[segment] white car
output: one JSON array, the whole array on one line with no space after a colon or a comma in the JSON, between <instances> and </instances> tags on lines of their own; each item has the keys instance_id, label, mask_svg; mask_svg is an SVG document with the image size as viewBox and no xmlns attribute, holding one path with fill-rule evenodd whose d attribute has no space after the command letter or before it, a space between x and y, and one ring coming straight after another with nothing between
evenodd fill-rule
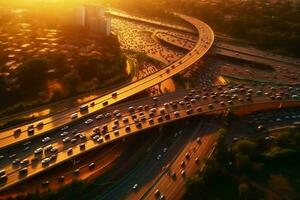
<instances>
[{"instance_id":1,"label":"white car","mask_svg":"<svg viewBox=\"0 0 300 200\"><path fill-rule=\"evenodd\" d=\"M50 137L44 137L46 138L42 139L42 142L45 143L49 142L51 139Z\"/></svg>"},{"instance_id":2,"label":"white car","mask_svg":"<svg viewBox=\"0 0 300 200\"><path fill-rule=\"evenodd\" d=\"M100 114L96 116L96 120L99 120L103 118L104 117L103 114Z\"/></svg>"},{"instance_id":3,"label":"white car","mask_svg":"<svg viewBox=\"0 0 300 200\"><path fill-rule=\"evenodd\" d=\"M42 165L46 165L49 164L49 163L51 159L50 158L46 158L41 161Z\"/></svg>"},{"instance_id":4,"label":"white car","mask_svg":"<svg viewBox=\"0 0 300 200\"><path fill-rule=\"evenodd\" d=\"M64 144L65 143L70 141L70 137L67 137L62 140Z\"/></svg>"},{"instance_id":5,"label":"white car","mask_svg":"<svg viewBox=\"0 0 300 200\"><path fill-rule=\"evenodd\" d=\"M134 186L132 188L133 190L137 190L138 186L138 184L134 184Z\"/></svg>"},{"instance_id":6,"label":"white car","mask_svg":"<svg viewBox=\"0 0 300 200\"><path fill-rule=\"evenodd\" d=\"M68 129L69 127L70 126L65 126L61 128L61 131L64 131Z\"/></svg>"},{"instance_id":7,"label":"white car","mask_svg":"<svg viewBox=\"0 0 300 200\"><path fill-rule=\"evenodd\" d=\"M91 119L89 119L85 121L86 126L87 125L93 123L93 120Z\"/></svg>"},{"instance_id":8,"label":"white car","mask_svg":"<svg viewBox=\"0 0 300 200\"><path fill-rule=\"evenodd\" d=\"M63 137L69 134L69 132L65 131L59 135Z\"/></svg>"},{"instance_id":9,"label":"white car","mask_svg":"<svg viewBox=\"0 0 300 200\"><path fill-rule=\"evenodd\" d=\"M39 148L35 150L34 153L35 154L37 154L42 153L43 149L41 148Z\"/></svg>"}]
</instances>

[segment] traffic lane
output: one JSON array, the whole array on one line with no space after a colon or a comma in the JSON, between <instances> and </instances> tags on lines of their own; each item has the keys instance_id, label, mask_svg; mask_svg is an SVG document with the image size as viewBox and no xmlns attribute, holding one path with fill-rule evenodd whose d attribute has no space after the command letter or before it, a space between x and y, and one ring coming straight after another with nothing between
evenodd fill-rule
<instances>
[{"instance_id":1,"label":"traffic lane","mask_svg":"<svg viewBox=\"0 0 300 200\"><path fill-rule=\"evenodd\" d=\"M133 191L125 198L128 199L140 199L145 198L146 193L150 190L148 189L154 186L153 185L156 181L161 175L165 174L165 170L171 165L173 165L173 160L175 160L179 154L183 151L188 143L193 139L194 135L195 132L199 132L199 130L204 131L201 133L206 133L207 129L207 120L210 121L212 120L209 116L208 118L204 117L200 119L200 121L196 127L195 130L186 130L185 134L184 132L183 134L187 136L188 136L185 141L181 146L182 147L173 149L174 153L169 155L169 159L167 163L165 163L164 169L160 170L162 171L158 171L148 180L144 180L141 189L140 187L137 191ZM189 133L194 132L193 135Z\"/></svg>"},{"instance_id":2,"label":"traffic lane","mask_svg":"<svg viewBox=\"0 0 300 200\"><path fill-rule=\"evenodd\" d=\"M18 195L23 194L27 194L33 192L37 190L48 191L49 189L56 190L65 185L69 184L75 180L89 180L93 178L94 174L98 175L104 173L122 153L127 144L123 143L117 143L112 146L108 146L108 148L102 149L98 152L96 157L94 157L95 153L93 153L93 157L90 156L79 159L81 160L76 159L76 164L67 163L59 168L49 172L41 176L36 177L30 180L30 183L18 185L1 193L1 198L6 198L16 195L16 189L20 192ZM74 174L74 170L80 169L80 173L77 175ZM42 182L49 181L49 185L44 185ZM96 165L92 169L89 165L93 163ZM64 175L64 181L58 180Z\"/></svg>"},{"instance_id":3,"label":"traffic lane","mask_svg":"<svg viewBox=\"0 0 300 200\"><path fill-rule=\"evenodd\" d=\"M100 120L102 121L97 120L97 125L94 123L87 125L83 122L80 124L74 126L70 126L67 130L69 133L67 136L63 137L59 135L64 131L48 134L43 137L50 136L51 138L51 142L43 143L41 138L35 138L32 140L30 145L31 149L25 152L23 151L25 146L15 146L6 151L1 150L1 155L5 156L5 159L1 160L1 166L3 165L8 157L13 154L17 152L22 152L21 154L19 153L17 155L14 159L16 158L18 158L22 160L26 158L31 159L27 156L35 153L33 151L40 147L44 147L50 145L50 144L57 148L59 152L60 151L68 148L78 144L78 142L74 143L73 145L69 143L68 144L62 143L62 139L69 136L71 137L75 135L70 133L71 131L77 129L76 133L84 133L88 130L92 130L94 128L98 126L100 127L107 124L111 128L113 124L114 120L119 120L113 117L109 119ZM137 110L133 113L128 114L128 107L133 106L137 108L139 106L150 105L154 102L151 96L145 99L139 100L132 105L132 103L129 104L119 105L123 107L118 107L121 114L122 112L122 117L129 117L129 124L133 124L133 121L130 116L134 115L140 115L138 114L145 111L137 111ZM177 101L181 100L181 96L186 94L189 92L186 90L181 90L183 91L176 92L176 94L171 93L167 95L162 96L157 102L157 107L162 107L164 102L171 99ZM127 125L120 121L119 124L120 127ZM113 108L109 110L108 109L107 113L111 113L115 110ZM10 163L13 159L8 159ZM95 116L91 117L95 120Z\"/></svg>"},{"instance_id":4,"label":"traffic lane","mask_svg":"<svg viewBox=\"0 0 300 200\"><path fill-rule=\"evenodd\" d=\"M127 174L123 179L117 186L112 189L108 190L108 192L101 195L100 199L104 200L107 199L122 199L131 191L133 186L151 178L152 174L156 172L156 171L160 171L164 164L163 163L167 158L165 154L174 149L180 148L181 144L185 141L185 135L183 134L173 139L173 135L169 135L168 141L170 142L170 146L165 144L165 140L160 142L146 154L142 162L141 160L141 165L139 165ZM163 149L167 147L168 151L164 154ZM161 159L157 159L157 155L161 155Z\"/></svg>"},{"instance_id":5,"label":"traffic lane","mask_svg":"<svg viewBox=\"0 0 300 200\"><path fill-rule=\"evenodd\" d=\"M265 98L259 97L263 99ZM183 112L183 114L184 114L184 113ZM172 117L173 117L173 116L172 115ZM135 126L135 128L136 128L136 127Z\"/></svg>"},{"instance_id":6,"label":"traffic lane","mask_svg":"<svg viewBox=\"0 0 300 200\"><path fill-rule=\"evenodd\" d=\"M149 193L144 193L143 195L138 197L138 199L143 199L154 198L155 196L154 194L156 189L160 189L161 188L157 186L160 185L164 188L168 189L170 188L174 189L174 188L178 182L176 182L180 178L180 170L178 173L175 171L176 165L180 166L181 161L185 159L185 154L187 150L191 149L190 146L195 143L192 137L190 140L185 146L177 157L175 157L175 161L174 162L170 164L170 172L176 172L176 179L173 179L169 174L167 170L162 177L155 185L150 188L150 192L146 191ZM204 126L200 127L200 130L195 131L192 136L196 136L200 135L204 138L202 138L204 144L207 140L206 136L210 136L213 127L209 126L211 124L204 124L207 126ZM214 120L209 120L209 123L214 122ZM198 142L195 146L199 146ZM213 123L215 127L216 123ZM173 199L171 198L166 198L169 199Z\"/></svg>"},{"instance_id":7,"label":"traffic lane","mask_svg":"<svg viewBox=\"0 0 300 200\"><path fill-rule=\"evenodd\" d=\"M216 138L215 132L202 135L201 140L202 142L200 146L196 141L191 142L180 155L172 166L171 171L176 173L176 177L175 181L170 175L166 174L165 173L164 178L159 181L156 187L153 188L152 191L145 199L155 199L155 189L159 189L164 196L168 199L180 199L184 192L185 178L180 175L182 169L179 164L183 161L186 163L184 169L188 177L197 170L191 170L199 167L194 162L195 157L201 157L202 159L207 158L212 149L211 147L215 144ZM188 161L185 157L185 152L189 152L190 158ZM196 152L192 150L194 147L198 148ZM216 131L212 126L209 130Z\"/></svg>"},{"instance_id":8,"label":"traffic lane","mask_svg":"<svg viewBox=\"0 0 300 200\"><path fill-rule=\"evenodd\" d=\"M135 177L128 177L128 174L124 177L126 181L125 181L112 191L112 190L108 193L111 195L105 195L101 194L101 200L108 199L123 199L127 196L129 192L132 192L132 188L135 184L142 185L147 182L151 180L153 176L154 176L164 168L170 161L184 146L189 140L189 134L187 133L188 129L192 129L195 127L186 125L183 126L180 124L178 128L179 131L171 134L168 131L168 140L173 142L168 146L168 142L163 141L150 152L150 156L148 153L148 159L143 159L143 163L145 163L141 170L135 173ZM199 119L201 124L205 120L203 117ZM136 192L140 192L139 185ZM164 148L168 147L166 151L164 153ZM158 155L162 156L157 160ZM181 133L182 129L184 131Z\"/></svg>"}]
</instances>

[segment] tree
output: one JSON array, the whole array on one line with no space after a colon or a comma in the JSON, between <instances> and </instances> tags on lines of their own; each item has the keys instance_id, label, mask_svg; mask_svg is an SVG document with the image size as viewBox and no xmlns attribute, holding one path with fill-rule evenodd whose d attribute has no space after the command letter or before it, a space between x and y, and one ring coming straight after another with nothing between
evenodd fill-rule
<instances>
[{"instance_id":1,"label":"tree","mask_svg":"<svg viewBox=\"0 0 300 200\"><path fill-rule=\"evenodd\" d=\"M241 171L244 171L249 169L250 167L251 162L250 161L249 156L241 153L237 153L235 156L236 167Z\"/></svg>"},{"instance_id":2,"label":"tree","mask_svg":"<svg viewBox=\"0 0 300 200\"><path fill-rule=\"evenodd\" d=\"M68 94L75 94L77 92L78 86L80 83L81 79L77 70L73 70L67 74L63 77L63 84L67 90Z\"/></svg>"},{"instance_id":3,"label":"tree","mask_svg":"<svg viewBox=\"0 0 300 200\"><path fill-rule=\"evenodd\" d=\"M252 199L251 193L248 185L246 184L242 184L244 183L240 184L239 185L238 189L239 195L239 199L244 200Z\"/></svg>"},{"instance_id":4,"label":"tree","mask_svg":"<svg viewBox=\"0 0 300 200\"><path fill-rule=\"evenodd\" d=\"M256 156L258 152L258 148L257 144L251 141L247 140L241 140L237 142L233 147L233 152L237 154L240 153L244 154L248 156Z\"/></svg>"},{"instance_id":5,"label":"tree","mask_svg":"<svg viewBox=\"0 0 300 200\"><path fill-rule=\"evenodd\" d=\"M33 59L28 61L21 67L17 74L18 79L21 86L24 92L34 94L43 89L45 89L45 87L47 83L47 75L49 67L48 61L44 59Z\"/></svg>"}]
</instances>

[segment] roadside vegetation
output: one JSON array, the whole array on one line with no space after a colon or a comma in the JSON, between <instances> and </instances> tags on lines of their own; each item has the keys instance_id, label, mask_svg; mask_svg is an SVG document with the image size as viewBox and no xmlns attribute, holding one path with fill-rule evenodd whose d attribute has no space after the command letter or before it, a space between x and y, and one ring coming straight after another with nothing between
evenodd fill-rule
<instances>
[{"instance_id":1,"label":"roadside vegetation","mask_svg":"<svg viewBox=\"0 0 300 200\"><path fill-rule=\"evenodd\" d=\"M183 199L188 200L193 199L241 199L245 200L268 199L286 199L295 200L300 198L299 192L300 188L300 175L299 171L300 163L299 159L300 153L300 129L292 129L280 133L273 137L266 137L258 133L246 139L242 139L238 141L234 142L226 140L227 131L225 129L220 132L219 140L213 157L207 161L207 164L203 172L199 172L193 176L188 178L186 183L187 191Z\"/></svg>"},{"instance_id":2,"label":"roadside vegetation","mask_svg":"<svg viewBox=\"0 0 300 200\"><path fill-rule=\"evenodd\" d=\"M117 38L114 36L110 36L103 39L103 40L100 44L103 52L100 56L88 57L78 55L74 66L68 65L66 61L67 58L62 55L56 54L50 54L46 57L38 58L30 58L20 67L9 81L2 77L0 77L0 94L1 98L0 111L1 109L0 116L23 111L31 108L77 95L85 92L94 90L122 82L129 78L126 72L126 58L120 49L120 45ZM15 81L12 84L11 80Z\"/></svg>"}]
</instances>

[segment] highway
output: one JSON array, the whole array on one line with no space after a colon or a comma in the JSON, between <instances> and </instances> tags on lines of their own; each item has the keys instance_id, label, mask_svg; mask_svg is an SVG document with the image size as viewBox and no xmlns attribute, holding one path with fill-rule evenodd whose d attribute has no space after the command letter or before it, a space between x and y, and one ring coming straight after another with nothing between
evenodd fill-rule
<instances>
[{"instance_id":1,"label":"highway","mask_svg":"<svg viewBox=\"0 0 300 200\"><path fill-rule=\"evenodd\" d=\"M209 155L212 150L217 138L215 133L220 126L218 119L209 118L204 121L200 121L196 130L190 133L186 133L189 137L186 142L183 146L171 160L165 165L164 169L159 172L150 180L140 185L136 191L132 190L130 194L125 198L129 200L146 199L156 199L160 197L155 197L155 191L158 190L160 191L160 195L162 195L167 199L180 199L184 191L185 177L181 177L181 171L185 170L187 176L191 175L197 169L204 164L205 159L209 157ZM184 158L186 153L189 153L190 157L189 159ZM197 142L197 137L201 137L201 143ZM199 163L195 163L195 158L199 158ZM185 166L181 167L181 162L185 162Z\"/></svg>"},{"instance_id":2,"label":"highway","mask_svg":"<svg viewBox=\"0 0 300 200\"><path fill-rule=\"evenodd\" d=\"M217 54L225 56L239 59L253 62L272 66L291 67L295 69L300 66L300 62L298 59L294 59L272 54L259 50L251 48L242 47L235 45L225 43L221 42L215 42L210 52ZM187 38L180 35L176 35L167 31L156 31L155 36L159 39L166 42L178 47L182 48L186 50L190 50L194 45L196 41L195 38Z\"/></svg>"},{"instance_id":3,"label":"highway","mask_svg":"<svg viewBox=\"0 0 300 200\"><path fill-rule=\"evenodd\" d=\"M300 66L300 60L289 57L274 54L270 53L251 47L244 47L230 44L222 42L220 38L220 41L215 42L213 46L216 50L216 54L217 53L227 56L235 57L251 61L251 58L248 58L247 55L258 60L255 61L259 63L263 62L262 64L274 63L278 65L289 66L293 65L294 66ZM142 18L133 16L126 13L122 13L113 11L108 12L113 16L118 17L129 20L150 24L167 28L191 34L189 40L191 42L196 42L197 40L192 36L196 33L192 30L181 26L172 25ZM216 39L218 39L218 35L215 35ZM238 54L243 54L243 56L239 56ZM168 41L171 43L173 42Z\"/></svg>"},{"instance_id":4,"label":"highway","mask_svg":"<svg viewBox=\"0 0 300 200\"><path fill-rule=\"evenodd\" d=\"M280 87L266 86L232 86L221 86L210 89L200 89L189 91L181 91L161 96L157 102L150 97L126 103L124 108L132 106L137 107L142 106L140 110L136 110L134 114L125 109L120 112L123 119L113 117L108 121L93 123L88 126L79 125L84 131L87 139L78 139L73 143L67 142L66 144L60 141L65 137L60 137L57 133L52 136L60 139L52 145L58 148L55 159L51 159L45 166L40 162L42 159L49 158L53 153L47 152L37 156L33 155L32 150L27 152L25 157L18 157L21 161L27 158L30 162L34 157L38 157L38 159L26 165L12 167L11 163L14 158L1 162L1 167L6 169L8 178L5 184L2 184L2 190L52 168L77 156L99 147L147 129L188 117L201 114L218 112L232 108L248 108L252 105L257 108L274 108L294 107L300 105L300 101L294 97L299 94L299 89L285 86ZM20 170L27 168L27 175L19 177ZM92 131L96 126L100 127L99 133ZM103 131L106 124L108 128L107 131ZM15 148L19 148L17 146L11 151L19 152ZM145 109L146 104L152 106ZM124 117L128 117L128 121L124 121ZM71 131L79 127L72 127ZM84 148L80 147L80 144L84 144ZM72 136L68 133L73 139L77 136ZM151 108L155 102L154 108L156 109ZM118 109L123 106L118 105ZM71 151L67 152L71 146ZM98 134L97 138L93 137Z\"/></svg>"},{"instance_id":5,"label":"highway","mask_svg":"<svg viewBox=\"0 0 300 200\"><path fill-rule=\"evenodd\" d=\"M193 49L189 53L170 65L140 80L128 84L95 100L83 105L88 107L88 112L80 112L79 107L75 107L55 115L40 119L29 124L27 123L20 126L5 130L0 133L0 149L7 147L13 144L19 143L42 134L52 131L69 123L76 123L81 117L86 117L108 106L118 102L138 93L163 81L168 79L176 74L189 67L206 54L212 45L214 40L214 33L208 25L197 19L182 15L177 15L193 25L197 30L199 34L199 40ZM43 126L36 128L39 121L43 121ZM72 120L71 115L77 113L77 119ZM17 129L22 132L18 133L16 138L14 133ZM28 133L28 129L32 131L33 133Z\"/></svg>"}]
</instances>

